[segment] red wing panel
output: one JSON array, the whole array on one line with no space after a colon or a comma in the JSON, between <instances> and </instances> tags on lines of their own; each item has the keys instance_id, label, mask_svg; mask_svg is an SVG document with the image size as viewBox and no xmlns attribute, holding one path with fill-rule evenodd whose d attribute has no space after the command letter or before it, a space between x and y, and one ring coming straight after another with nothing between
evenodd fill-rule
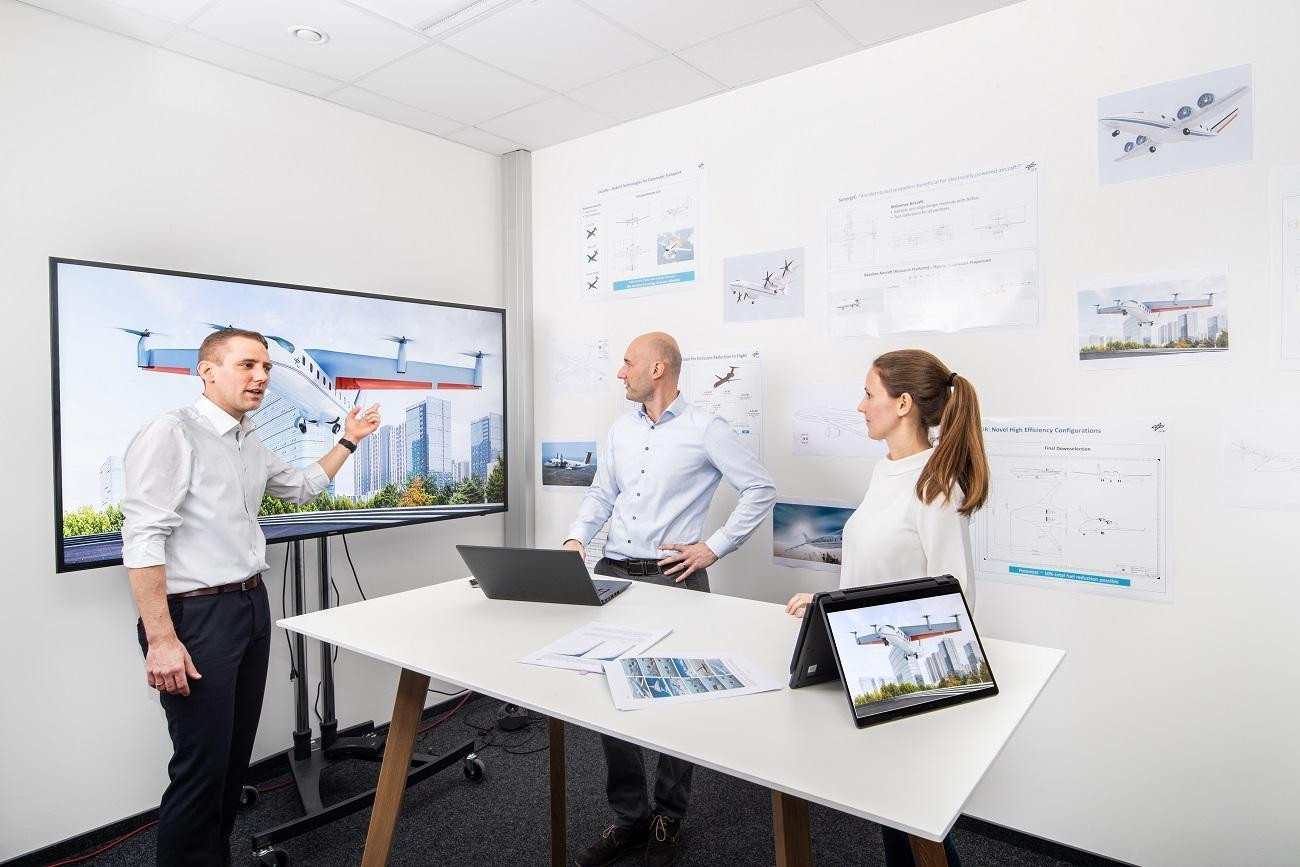
<instances>
[{"instance_id":1,"label":"red wing panel","mask_svg":"<svg viewBox=\"0 0 1300 867\"><path fill-rule=\"evenodd\" d=\"M366 378L340 377L335 380L336 387L340 390L426 390L434 388L432 382L419 382L407 380L389 380Z\"/></svg>"},{"instance_id":2,"label":"red wing panel","mask_svg":"<svg viewBox=\"0 0 1300 867\"><path fill-rule=\"evenodd\" d=\"M147 371L186 375L191 375L190 369L185 367L152 366L140 368Z\"/></svg>"},{"instance_id":3,"label":"red wing panel","mask_svg":"<svg viewBox=\"0 0 1300 867\"><path fill-rule=\"evenodd\" d=\"M435 387L440 390L477 390L482 387L472 384L458 383L447 383L439 382Z\"/></svg>"}]
</instances>

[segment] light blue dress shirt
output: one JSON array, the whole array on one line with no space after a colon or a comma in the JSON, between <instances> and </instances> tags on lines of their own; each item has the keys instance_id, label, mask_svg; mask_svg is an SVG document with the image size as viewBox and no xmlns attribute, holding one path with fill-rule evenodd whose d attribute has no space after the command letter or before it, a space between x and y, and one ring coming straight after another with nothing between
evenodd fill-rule
<instances>
[{"instance_id":1,"label":"light blue dress shirt","mask_svg":"<svg viewBox=\"0 0 1300 867\"><path fill-rule=\"evenodd\" d=\"M660 544L692 544L703 540L703 526L714 492L723 477L740 493L740 500L725 524L704 541L719 559L733 551L750 536L771 510L777 492L771 476L724 419L690 405L680 393L655 423L642 408L618 417L608 432L604 456L598 463L595 479L567 536L587 545L608 519L610 523L605 555L615 559L661 559L675 552L660 550Z\"/></svg>"}]
</instances>

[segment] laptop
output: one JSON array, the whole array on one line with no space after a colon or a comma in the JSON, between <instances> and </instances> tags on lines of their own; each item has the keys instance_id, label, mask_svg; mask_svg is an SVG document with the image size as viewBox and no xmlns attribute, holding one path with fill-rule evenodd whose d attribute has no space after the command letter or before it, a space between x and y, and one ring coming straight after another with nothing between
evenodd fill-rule
<instances>
[{"instance_id":1,"label":"laptop","mask_svg":"<svg viewBox=\"0 0 1300 867\"><path fill-rule=\"evenodd\" d=\"M818 593L806 611L791 666L791 686L796 688L838 677L855 724L860 728L998 694L997 684L957 580L949 575ZM834 661L833 673L827 674L827 661Z\"/></svg>"},{"instance_id":2,"label":"laptop","mask_svg":"<svg viewBox=\"0 0 1300 867\"><path fill-rule=\"evenodd\" d=\"M632 581L617 579L593 579L583 559L577 552L564 549L536 549L465 545L456 545L457 549L487 598L493 599L585 605L604 605L629 587Z\"/></svg>"}]
</instances>

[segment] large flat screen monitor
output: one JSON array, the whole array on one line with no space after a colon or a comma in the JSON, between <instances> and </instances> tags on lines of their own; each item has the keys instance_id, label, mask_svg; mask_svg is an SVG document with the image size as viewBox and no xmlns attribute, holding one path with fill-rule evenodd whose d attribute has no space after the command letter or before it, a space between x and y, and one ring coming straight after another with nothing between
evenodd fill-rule
<instances>
[{"instance_id":1,"label":"large flat screen monitor","mask_svg":"<svg viewBox=\"0 0 1300 867\"><path fill-rule=\"evenodd\" d=\"M320 498L300 507L264 496L259 520L270 543L504 511L506 499L504 311L500 309L56 258L51 260L51 301L55 518L57 571L62 572L121 563L123 453L134 434L155 415L193 403L203 391L196 370L198 345L213 330L236 326L265 334L273 367L263 405L250 415L262 442L291 465L304 467L320 458L342 435L342 419L353 406L379 403L383 425L363 442Z\"/></svg>"}]
</instances>

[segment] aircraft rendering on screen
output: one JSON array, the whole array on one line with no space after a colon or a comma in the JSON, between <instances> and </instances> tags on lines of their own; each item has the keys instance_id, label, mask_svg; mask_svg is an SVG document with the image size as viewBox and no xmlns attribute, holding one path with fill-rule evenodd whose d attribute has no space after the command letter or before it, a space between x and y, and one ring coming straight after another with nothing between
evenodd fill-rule
<instances>
[{"instance_id":1,"label":"aircraft rendering on screen","mask_svg":"<svg viewBox=\"0 0 1300 867\"><path fill-rule=\"evenodd\" d=\"M728 382L737 381L736 373L737 367L735 366L731 366L728 373L717 378L713 387L716 388Z\"/></svg>"},{"instance_id":2,"label":"aircraft rendering on screen","mask_svg":"<svg viewBox=\"0 0 1300 867\"><path fill-rule=\"evenodd\" d=\"M363 390L469 390L482 388L482 352L459 352L475 360L471 367L407 360L407 345L415 340L404 336L387 336L383 338L398 345L396 357L381 357L322 349L301 349L283 337L266 334L273 371L267 390L299 408L294 423L301 433L306 433L308 424L329 425L332 433L339 433L344 416L359 402ZM148 345L152 337L160 336L149 329L118 328L137 337L137 367L145 371L197 376L198 348L153 348ZM206 323L215 330L226 330L235 326Z\"/></svg>"},{"instance_id":3,"label":"aircraft rendering on screen","mask_svg":"<svg viewBox=\"0 0 1300 867\"><path fill-rule=\"evenodd\" d=\"M584 459L580 461L566 459L562 453L558 453L555 457L546 461L544 466L565 469L577 469L586 467L591 465L592 452L587 452Z\"/></svg>"},{"instance_id":4,"label":"aircraft rendering on screen","mask_svg":"<svg viewBox=\"0 0 1300 867\"><path fill-rule=\"evenodd\" d=\"M1134 299L1114 299L1114 304L1103 307L1101 304L1095 304L1096 313L1136 317L1140 324L1147 325L1154 324L1159 314L1213 306L1213 293L1209 293L1205 298L1179 302L1179 293L1172 293L1172 299L1141 301Z\"/></svg>"},{"instance_id":5,"label":"aircraft rendering on screen","mask_svg":"<svg viewBox=\"0 0 1300 867\"><path fill-rule=\"evenodd\" d=\"M1248 90L1248 86L1240 86L1219 99L1211 92L1204 92L1196 101L1196 108L1185 104L1170 116L1158 113L1138 112L1099 118L1099 123L1110 130L1112 139L1125 134L1135 136L1123 144L1123 151L1114 162L1127 160L1147 154L1154 154L1163 146L1178 142L1212 139L1223 133L1238 116L1239 108L1231 108Z\"/></svg>"},{"instance_id":6,"label":"aircraft rendering on screen","mask_svg":"<svg viewBox=\"0 0 1300 867\"><path fill-rule=\"evenodd\" d=\"M945 635L961 631L960 614L953 613L951 622L932 623L930 615L923 615L926 624L897 627L892 625L883 625L871 624L874 632L861 634L853 632L857 645L885 645L902 651L906 657L919 658L921 650L919 643L923 639Z\"/></svg>"},{"instance_id":7,"label":"aircraft rendering on screen","mask_svg":"<svg viewBox=\"0 0 1300 867\"><path fill-rule=\"evenodd\" d=\"M862 299L855 297L852 300L836 305L836 309L842 312L854 309L858 309L861 307Z\"/></svg>"}]
</instances>

